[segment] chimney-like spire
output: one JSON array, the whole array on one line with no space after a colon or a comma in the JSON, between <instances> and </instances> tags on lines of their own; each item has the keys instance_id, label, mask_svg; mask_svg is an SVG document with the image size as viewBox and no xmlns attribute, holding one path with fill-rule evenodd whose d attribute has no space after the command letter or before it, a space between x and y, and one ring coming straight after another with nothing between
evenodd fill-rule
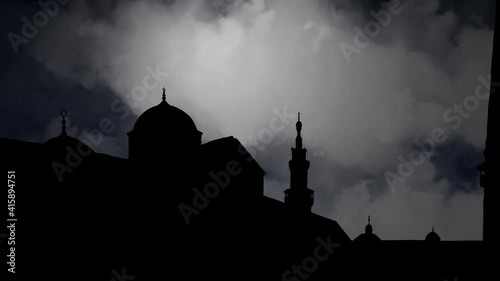
<instances>
[{"instance_id":1,"label":"chimney-like spire","mask_svg":"<svg viewBox=\"0 0 500 281\"><path fill-rule=\"evenodd\" d=\"M66 122L65 117L67 116L67 112L66 110L62 110L60 113L60 114L62 118L62 122L61 120L62 126L62 130L61 135L67 135L66 132Z\"/></svg>"},{"instance_id":2,"label":"chimney-like spire","mask_svg":"<svg viewBox=\"0 0 500 281\"><path fill-rule=\"evenodd\" d=\"M373 232L373 228L370 223L371 218L370 217L369 215L368 218L368 223L366 227L365 228L365 233L368 234L372 234Z\"/></svg>"}]
</instances>

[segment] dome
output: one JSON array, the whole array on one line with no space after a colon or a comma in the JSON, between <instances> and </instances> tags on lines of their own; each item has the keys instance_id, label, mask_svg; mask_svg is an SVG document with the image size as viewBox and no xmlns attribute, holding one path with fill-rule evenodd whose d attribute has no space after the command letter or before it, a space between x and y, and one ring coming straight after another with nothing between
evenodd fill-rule
<instances>
[{"instance_id":1,"label":"dome","mask_svg":"<svg viewBox=\"0 0 500 281\"><path fill-rule=\"evenodd\" d=\"M434 231L434 227L431 232L426 236L425 241L434 242L440 242L441 240L439 235L435 232Z\"/></svg>"},{"instance_id":2,"label":"dome","mask_svg":"<svg viewBox=\"0 0 500 281\"><path fill-rule=\"evenodd\" d=\"M156 132L159 130L166 129L174 133L185 132L197 132L196 126L190 116L180 109L169 104L168 104L164 98L161 103L145 111L137 120L132 131L149 132Z\"/></svg>"},{"instance_id":3,"label":"dome","mask_svg":"<svg viewBox=\"0 0 500 281\"><path fill-rule=\"evenodd\" d=\"M365 233L360 234L360 235L353 240L353 242L360 243L364 243L368 244L371 243L375 243L381 241L381 240L377 235L373 233L373 228L370 223L370 216L368 216L368 223L365 228Z\"/></svg>"},{"instance_id":4,"label":"dome","mask_svg":"<svg viewBox=\"0 0 500 281\"><path fill-rule=\"evenodd\" d=\"M72 148L77 148L80 150L89 151L93 150L91 148L84 143L77 139L69 136L64 133L63 134L48 140L43 144L46 145L48 149L53 150L64 149L68 146Z\"/></svg>"},{"instance_id":5,"label":"dome","mask_svg":"<svg viewBox=\"0 0 500 281\"><path fill-rule=\"evenodd\" d=\"M302 122L300 120L300 112L298 112L298 121L296 123L296 127L299 132L302 128Z\"/></svg>"},{"instance_id":6,"label":"dome","mask_svg":"<svg viewBox=\"0 0 500 281\"><path fill-rule=\"evenodd\" d=\"M128 133L129 141L129 159L141 160L156 158L168 158L174 163L174 159L185 161L189 158L191 154L195 153L200 146L202 133L198 131L195 124L189 115L180 109L171 105L166 101L164 88L162 101L157 105L147 110L139 116L132 130Z\"/></svg>"},{"instance_id":7,"label":"dome","mask_svg":"<svg viewBox=\"0 0 500 281\"><path fill-rule=\"evenodd\" d=\"M368 223L365 228L365 233L368 234L373 234L373 228L370 223L371 218L372 217L368 216Z\"/></svg>"},{"instance_id":8,"label":"dome","mask_svg":"<svg viewBox=\"0 0 500 281\"><path fill-rule=\"evenodd\" d=\"M60 135L51 139L47 140L44 144L46 147L48 152L54 156L58 155L61 153L68 153L68 147L79 153L85 155L93 152L92 148L91 148L84 143L77 139L72 137L68 136L66 132L66 122L65 117L67 116L67 112L64 109L60 114L62 118L62 130Z\"/></svg>"}]
</instances>

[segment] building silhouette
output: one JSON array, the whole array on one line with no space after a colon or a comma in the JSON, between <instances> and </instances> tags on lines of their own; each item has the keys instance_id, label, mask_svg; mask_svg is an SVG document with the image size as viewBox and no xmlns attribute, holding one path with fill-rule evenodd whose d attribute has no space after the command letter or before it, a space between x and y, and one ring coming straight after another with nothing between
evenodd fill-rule
<instances>
[{"instance_id":1,"label":"building silhouette","mask_svg":"<svg viewBox=\"0 0 500 281\"><path fill-rule=\"evenodd\" d=\"M500 205L495 202L498 197L498 177L500 153L495 128L498 124L498 97L490 95L485 162L479 166L481 184L484 188L484 241L443 241L434 229L421 240L384 240L377 236L369 218L364 232L352 240L336 221L310 212L314 202L314 191L307 186L310 165L302 140L300 114L296 126L297 134L289 163L290 185L285 193L283 202L264 196L264 171L237 139L230 136L202 144L202 135L191 118L180 109L168 103L164 92L160 103L144 112L129 133L129 159L124 159L95 152L89 145L67 134L65 123L66 111L62 112L61 134L41 143L0 138L2 161L17 173L16 210L19 221L16 226L17 246L16 267L20 281L35 276L52 280L119 280L116 274L122 275L122 280L197 280L201 279L246 280L484 280L494 273L494 261L498 248L499 229L495 216ZM491 81L500 81L499 36L495 36Z\"/></svg>"},{"instance_id":2,"label":"building silhouette","mask_svg":"<svg viewBox=\"0 0 500 281\"><path fill-rule=\"evenodd\" d=\"M143 112L129 133L129 159L123 159L95 152L92 147L66 134L66 111L61 112L61 134L41 144L0 138L0 147L18 178L18 216L22 218L17 231L18 241L22 241L18 255L19 272L48 272L52 279L58 280L74 274L75 265L81 266L76 279L88 280L99 276L106 280L113 278L112 269L145 280L167 276L178 276L185 281L197 278L287 280L354 280L382 278L389 280L452 280L457 276L462 280L477 280L477 270L484 246L482 241L442 241L433 229L422 241L384 241L375 234L369 218L364 232L352 241L335 221L312 213L314 191L308 188L307 174L310 165L302 142L300 114L296 126L297 133L290 163L290 188L285 191L284 203L264 196L264 171L236 138L228 137L201 144L201 133L188 115L167 102L164 91L161 103ZM50 271L55 260L58 271Z\"/></svg>"}]
</instances>

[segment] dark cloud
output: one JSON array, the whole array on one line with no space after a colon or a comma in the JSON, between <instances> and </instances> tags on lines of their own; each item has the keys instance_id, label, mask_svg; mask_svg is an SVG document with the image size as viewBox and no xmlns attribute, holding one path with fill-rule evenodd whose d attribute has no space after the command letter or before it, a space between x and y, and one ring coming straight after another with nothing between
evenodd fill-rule
<instances>
[{"instance_id":1,"label":"dark cloud","mask_svg":"<svg viewBox=\"0 0 500 281\"><path fill-rule=\"evenodd\" d=\"M435 156L430 160L436 165L436 172L435 181L439 181L446 178L450 182L451 192L464 192L468 193L477 192L479 188L479 179L477 170L477 166L482 163L484 159L482 150L466 142L461 138L456 138L446 143L445 146L438 147Z\"/></svg>"}]
</instances>

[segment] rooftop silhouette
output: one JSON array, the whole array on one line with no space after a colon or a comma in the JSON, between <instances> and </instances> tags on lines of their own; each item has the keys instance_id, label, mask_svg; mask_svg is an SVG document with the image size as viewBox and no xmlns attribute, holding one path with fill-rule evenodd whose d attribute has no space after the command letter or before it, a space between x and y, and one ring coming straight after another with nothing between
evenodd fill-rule
<instances>
[{"instance_id":1,"label":"rooftop silhouette","mask_svg":"<svg viewBox=\"0 0 500 281\"><path fill-rule=\"evenodd\" d=\"M368 217L368 223L356 238L351 239L336 221L310 212L314 202L314 187L308 187L308 171L315 168L308 159L304 141L314 136L301 136L302 128L308 123L297 115L295 144L289 162L290 180L283 202L264 196L264 170L238 140L230 136L202 144L202 133L188 114L168 103L164 88L159 104L147 110L139 117L129 133L129 158L124 159L96 152L89 145L69 135L66 129L67 111L61 111L61 133L42 144L10 139L0 139L1 156L19 176L17 191L19 223L17 227L19 276L35 272L48 276L50 280L88 280L117 278L111 272L115 270L141 280L155 280L169 276L185 280L213 279L224 280L385 280L483 280L494 270L488 266L488 255L497 253L499 232L494 214L498 214L498 178L500 151L494 130L498 125L498 96L490 96L485 162L479 166L481 183L484 188L484 241L445 241L433 230L420 240L385 240L377 235L377 218ZM492 68L492 81L500 81L500 37L495 35Z\"/></svg>"},{"instance_id":2,"label":"rooftop silhouette","mask_svg":"<svg viewBox=\"0 0 500 281\"><path fill-rule=\"evenodd\" d=\"M459 255L480 255L483 248L482 242L443 242L433 229L422 241L386 241L378 237L374 232L370 217L363 233L352 241L336 221L311 213L314 202L314 191L308 187L308 172L310 165L301 132L303 126L299 112L296 127L295 147L291 148L290 173L290 187L285 192L284 202L264 196L264 171L237 139L228 137L202 144L200 132L188 114L168 103L164 90L159 104L145 111L137 120L132 130L128 133L130 158L123 159L95 152L81 141L68 135L66 131L66 111L61 112L61 134L41 144L13 140L1 139L0 144L9 162L14 164L15 170L26 175L18 196L23 198L19 207L24 223L19 229L19 240L25 241L19 255L24 257L23 262L35 271L50 268L53 260L60 260L62 270L52 273L52 279L59 280L70 274L76 264L83 265L81 280L98 276L108 276L111 269L125 267L128 274L149 280L163 276L167 262L169 273L190 280L197 278L218 277L225 280L244 272L249 279L270 279L294 280L308 276L308 280L355 280L374 277L373 273L351 271L355 268L367 266L375 271L389 260L400 266L390 275L385 274L389 280L399 278L401 273L418 267L421 273L406 279L415 280L432 274L437 281L460 273L463 268ZM316 270L308 269L305 261L320 244L329 256L323 261L315 260ZM418 259L430 253L446 261L434 276L429 270L436 270L433 259ZM58 220L47 230L47 220ZM399 261L402 256L411 263L404 264ZM50 238L57 232L57 241Z\"/></svg>"}]
</instances>

